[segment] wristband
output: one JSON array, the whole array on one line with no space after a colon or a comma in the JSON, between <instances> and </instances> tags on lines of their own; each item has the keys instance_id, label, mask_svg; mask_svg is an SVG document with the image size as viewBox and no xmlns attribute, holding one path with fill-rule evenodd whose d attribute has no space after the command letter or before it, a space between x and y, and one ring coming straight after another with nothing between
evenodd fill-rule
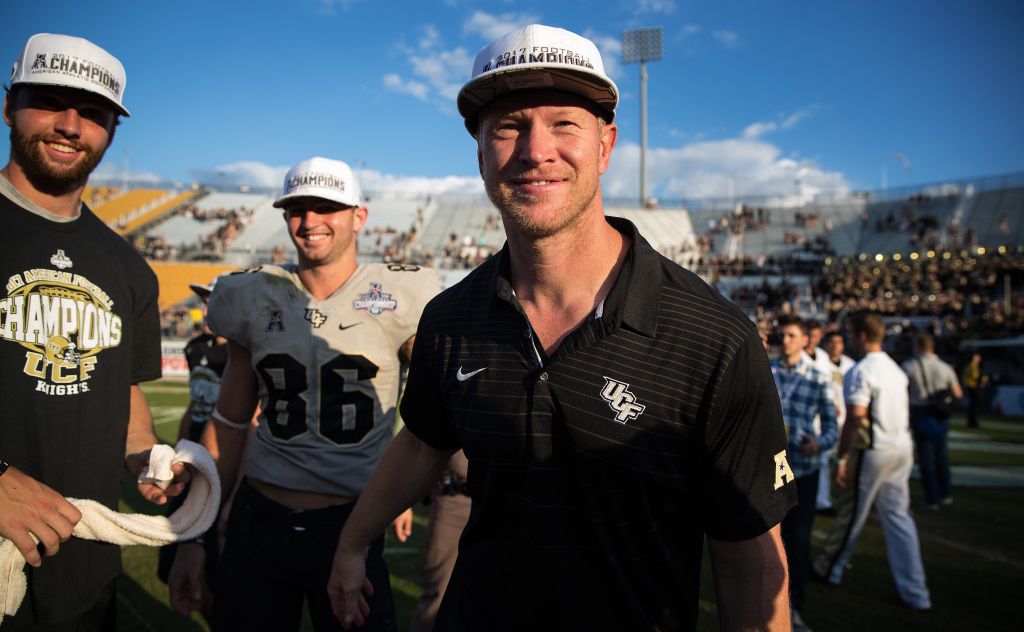
<instances>
[{"instance_id":1,"label":"wristband","mask_svg":"<svg viewBox=\"0 0 1024 632\"><path fill-rule=\"evenodd\" d=\"M1 476L6 472L10 465L1 459L0 460L0 476Z\"/></svg>"},{"instance_id":2,"label":"wristband","mask_svg":"<svg viewBox=\"0 0 1024 632\"><path fill-rule=\"evenodd\" d=\"M237 423L227 419L216 407L211 414L211 417L221 423L231 428L241 430L248 429L250 423Z\"/></svg>"}]
</instances>

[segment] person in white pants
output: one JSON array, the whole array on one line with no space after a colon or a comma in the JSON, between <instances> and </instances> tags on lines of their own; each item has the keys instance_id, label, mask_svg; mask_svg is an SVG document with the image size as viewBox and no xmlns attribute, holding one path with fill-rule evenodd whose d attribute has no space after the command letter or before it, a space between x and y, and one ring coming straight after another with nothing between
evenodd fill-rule
<instances>
[{"instance_id":1,"label":"person in white pants","mask_svg":"<svg viewBox=\"0 0 1024 632\"><path fill-rule=\"evenodd\" d=\"M828 375L832 381L836 406L838 428L841 433L846 416L846 409L844 401L843 381L846 374L856 363L845 354L843 334L835 329L823 336L821 350L825 351L825 357L821 359L820 354L815 354L815 361L818 367ZM819 512L824 511L834 512L835 509L831 495L831 465L835 457L835 448L820 453L821 462L816 508Z\"/></svg>"},{"instance_id":2,"label":"person in white pants","mask_svg":"<svg viewBox=\"0 0 1024 632\"><path fill-rule=\"evenodd\" d=\"M877 510L882 524L890 568L900 597L907 606L917 610L928 610L931 606L916 526L909 512L909 478L913 463L913 446L909 429L908 379L900 368L882 349L884 322L876 313L856 316L852 322L853 342L864 350L865 356L847 375L844 382L847 408L847 420L840 441L836 482L841 488L852 487L855 491L852 513L839 516L822 553L815 561L815 571L832 584L840 584L846 564L853 554L859 534L872 508Z\"/></svg>"}]
</instances>

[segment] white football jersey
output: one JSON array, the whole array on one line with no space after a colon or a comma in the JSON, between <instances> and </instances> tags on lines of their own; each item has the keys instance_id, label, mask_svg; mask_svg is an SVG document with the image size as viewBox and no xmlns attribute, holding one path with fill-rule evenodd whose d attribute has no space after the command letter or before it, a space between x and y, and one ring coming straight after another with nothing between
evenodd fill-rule
<instances>
[{"instance_id":1,"label":"white football jersey","mask_svg":"<svg viewBox=\"0 0 1024 632\"><path fill-rule=\"evenodd\" d=\"M208 322L212 330L249 350L261 405L260 422L246 458L245 473L253 478L290 489L346 496L359 496L392 437L402 370L399 349L414 333L425 305L442 288L435 270L392 264L360 264L348 280L329 297L319 302L303 287L294 267L267 266L220 277L209 303Z\"/></svg>"}]
</instances>

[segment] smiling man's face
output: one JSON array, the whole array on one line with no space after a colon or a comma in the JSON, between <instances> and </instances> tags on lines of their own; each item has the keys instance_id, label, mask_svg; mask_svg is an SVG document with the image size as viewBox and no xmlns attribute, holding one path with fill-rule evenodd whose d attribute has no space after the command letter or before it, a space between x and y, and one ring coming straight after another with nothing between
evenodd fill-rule
<instances>
[{"instance_id":1,"label":"smiling man's face","mask_svg":"<svg viewBox=\"0 0 1024 632\"><path fill-rule=\"evenodd\" d=\"M8 96L4 106L4 119L10 128L11 160L24 174L34 188L50 195L61 195L83 186L100 161L112 141L118 117L112 106L101 98L81 90L50 86L20 85Z\"/></svg>"},{"instance_id":2,"label":"smiling man's face","mask_svg":"<svg viewBox=\"0 0 1024 632\"><path fill-rule=\"evenodd\" d=\"M479 167L490 199L502 213L507 227L533 238L549 236L572 224L590 208L599 194L600 177L607 169L617 133L616 125L603 123L587 100L569 94L555 91L526 91L501 98L488 106L481 114L477 136Z\"/></svg>"}]
</instances>

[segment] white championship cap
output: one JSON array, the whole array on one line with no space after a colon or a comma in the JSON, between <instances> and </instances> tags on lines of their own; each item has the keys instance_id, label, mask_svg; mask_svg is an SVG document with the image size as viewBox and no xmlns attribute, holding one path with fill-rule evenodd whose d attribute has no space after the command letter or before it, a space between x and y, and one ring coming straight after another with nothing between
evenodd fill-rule
<instances>
[{"instance_id":1,"label":"white championship cap","mask_svg":"<svg viewBox=\"0 0 1024 632\"><path fill-rule=\"evenodd\" d=\"M507 34L481 49L475 59L471 78L460 90L457 100L458 111L466 120L466 126L471 132L475 131L477 114L482 107L501 96L516 90L551 89L572 93L593 101L606 112L608 121L613 120L618 100L618 88L605 72L600 52L591 40L566 30L538 24L533 24Z\"/></svg>"},{"instance_id":2,"label":"white championship cap","mask_svg":"<svg viewBox=\"0 0 1024 632\"><path fill-rule=\"evenodd\" d=\"M100 95L112 103L120 113L127 117L131 113L122 105L126 81L125 69L118 59L86 39L63 35L40 33L30 37L19 58L14 62L10 81L12 87L21 84L51 85L74 88Z\"/></svg>"},{"instance_id":3,"label":"white championship cap","mask_svg":"<svg viewBox=\"0 0 1024 632\"><path fill-rule=\"evenodd\" d=\"M284 184L284 192L274 203L275 207L281 208L287 200L300 197L314 197L328 200L352 207L360 206L361 195L360 188L349 165L341 161L320 157L313 157L298 164L287 173Z\"/></svg>"}]
</instances>

